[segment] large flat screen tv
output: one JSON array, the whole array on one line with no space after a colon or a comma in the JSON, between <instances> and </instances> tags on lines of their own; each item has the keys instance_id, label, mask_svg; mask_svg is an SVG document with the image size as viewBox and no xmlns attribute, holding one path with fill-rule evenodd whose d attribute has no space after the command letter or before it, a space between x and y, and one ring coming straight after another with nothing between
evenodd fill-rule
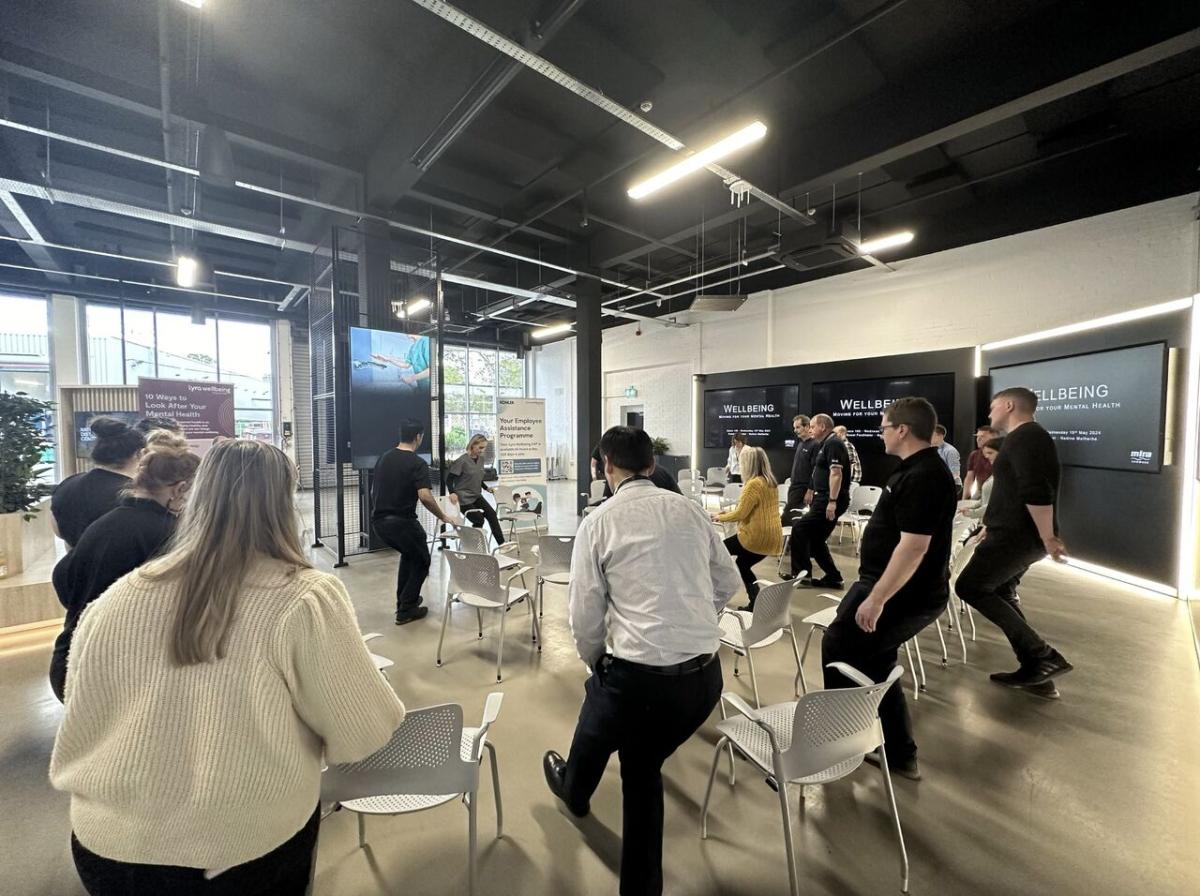
<instances>
[{"instance_id":1,"label":"large flat screen tv","mask_svg":"<svg viewBox=\"0 0 1200 896\"><path fill-rule=\"evenodd\" d=\"M1157 473L1161 471L1164 430L1167 350L1164 342L1146 344L990 369L992 393L1016 386L1026 386L1039 396L1036 418L1054 437L1061 464L1127 471Z\"/></svg>"},{"instance_id":2,"label":"large flat screen tv","mask_svg":"<svg viewBox=\"0 0 1200 896\"><path fill-rule=\"evenodd\" d=\"M421 455L430 462L431 426L430 341L428 337L374 329L350 328L350 436L352 465L357 468L373 468L380 455L398 443L400 421L412 417L425 425L426 435Z\"/></svg>"},{"instance_id":3,"label":"large flat screen tv","mask_svg":"<svg viewBox=\"0 0 1200 896\"><path fill-rule=\"evenodd\" d=\"M846 425L848 437L858 450L864 464L864 484L881 484L891 465L881 465L886 452L879 432L883 412L894 399L913 396L926 398L933 404L940 422L953 434L955 393L955 375L951 373L929 374L813 383L811 412L829 414L837 425Z\"/></svg>"},{"instance_id":4,"label":"large flat screen tv","mask_svg":"<svg viewBox=\"0 0 1200 896\"><path fill-rule=\"evenodd\" d=\"M704 396L705 428L705 449L728 449L732 434L740 432L744 434L749 445L771 449L784 449L792 436L792 419L798 412L799 387L794 384L705 391Z\"/></svg>"}]
</instances>

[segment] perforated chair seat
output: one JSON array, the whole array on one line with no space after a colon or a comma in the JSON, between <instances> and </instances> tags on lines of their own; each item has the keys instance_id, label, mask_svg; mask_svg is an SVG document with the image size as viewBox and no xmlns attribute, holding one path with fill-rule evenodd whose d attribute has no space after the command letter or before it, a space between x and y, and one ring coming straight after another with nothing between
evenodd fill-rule
<instances>
[{"instance_id":1,"label":"perforated chair seat","mask_svg":"<svg viewBox=\"0 0 1200 896\"><path fill-rule=\"evenodd\" d=\"M803 619L801 623L815 626L826 629L833 624L838 610L838 606L832 606L817 612Z\"/></svg>"},{"instance_id":2,"label":"perforated chair seat","mask_svg":"<svg viewBox=\"0 0 1200 896\"><path fill-rule=\"evenodd\" d=\"M437 795L419 794L401 794L381 795L344 801L342 807L362 814L385 815L394 815L425 810L451 801L462 796L461 792ZM465 762L472 762L471 750L474 739L479 732L480 728L463 728L460 740L460 757Z\"/></svg>"},{"instance_id":3,"label":"perforated chair seat","mask_svg":"<svg viewBox=\"0 0 1200 896\"><path fill-rule=\"evenodd\" d=\"M503 607L504 603L466 592L458 594L458 598L464 605L487 609L495 609ZM512 605L529 596L528 590L519 588L510 588L508 594L508 605Z\"/></svg>"},{"instance_id":4,"label":"perforated chair seat","mask_svg":"<svg viewBox=\"0 0 1200 896\"><path fill-rule=\"evenodd\" d=\"M719 619L719 624L722 630L721 643L737 650L742 650L746 647L743 641L743 631L735 617L739 616L744 620L746 628L749 629L753 616L751 612L743 610L725 612ZM768 646L780 640L783 635L783 629L778 629L750 646L754 648L758 648Z\"/></svg>"},{"instance_id":5,"label":"perforated chair seat","mask_svg":"<svg viewBox=\"0 0 1200 896\"><path fill-rule=\"evenodd\" d=\"M742 754L766 774L773 774L771 743L766 731L750 719L739 716L718 723L717 730L729 738ZM798 703L792 702L765 707L758 711L761 717L774 731L781 752L786 752L791 746L794 718ZM844 761L810 776L790 779L788 783L797 784L822 784L837 780L855 771L863 762L862 756Z\"/></svg>"}]
</instances>

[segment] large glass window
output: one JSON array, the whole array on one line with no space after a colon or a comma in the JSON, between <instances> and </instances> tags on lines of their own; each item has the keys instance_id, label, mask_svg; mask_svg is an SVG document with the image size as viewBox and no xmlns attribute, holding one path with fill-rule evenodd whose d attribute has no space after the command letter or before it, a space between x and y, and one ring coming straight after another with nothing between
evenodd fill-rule
<instances>
[{"instance_id":1,"label":"large glass window","mask_svg":"<svg viewBox=\"0 0 1200 896\"><path fill-rule=\"evenodd\" d=\"M89 381L94 384L135 384L140 376L231 383L234 387L236 435L274 442L275 438L274 374L271 324L259 322L210 316L203 324L194 323L189 314L157 309L146 309L89 303L86 312Z\"/></svg>"},{"instance_id":2,"label":"large glass window","mask_svg":"<svg viewBox=\"0 0 1200 896\"><path fill-rule=\"evenodd\" d=\"M453 459L463 452L471 436L481 433L494 441L497 430L498 398L508 396L519 397L525 395L525 376L524 361L513 352L498 351L493 348L447 346L444 353L443 377L445 386L445 440L447 458ZM494 446L490 446L484 458L489 463L494 462Z\"/></svg>"},{"instance_id":3,"label":"large glass window","mask_svg":"<svg viewBox=\"0 0 1200 896\"><path fill-rule=\"evenodd\" d=\"M54 394L50 358L48 304L45 299L0 295L0 391L12 393L22 392L39 400L54 401ZM45 474L47 479L53 478L54 451L49 448L41 460L51 468ZM42 424L48 438L53 438L53 416L48 414Z\"/></svg>"}]
</instances>

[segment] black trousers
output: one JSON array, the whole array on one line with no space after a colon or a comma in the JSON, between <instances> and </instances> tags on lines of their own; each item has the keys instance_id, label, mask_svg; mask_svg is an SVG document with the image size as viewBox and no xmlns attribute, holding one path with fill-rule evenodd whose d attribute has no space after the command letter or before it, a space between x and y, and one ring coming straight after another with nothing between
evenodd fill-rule
<instances>
[{"instance_id":1,"label":"black trousers","mask_svg":"<svg viewBox=\"0 0 1200 896\"><path fill-rule=\"evenodd\" d=\"M147 896L151 894L169 894L173 896L304 896L308 886L320 821L319 807L300 831L271 852L243 864L232 867L211 880L205 880L203 869L130 863L111 860L91 852L72 835L71 846L76 867L85 888L91 896Z\"/></svg>"},{"instance_id":2,"label":"black trousers","mask_svg":"<svg viewBox=\"0 0 1200 896\"><path fill-rule=\"evenodd\" d=\"M494 536L495 544L498 546L505 543L504 534L495 509L481 496L474 501L467 503L460 500L460 510L466 515L467 510L480 510L488 523ZM475 528L482 528L483 522L479 514L473 513L466 517Z\"/></svg>"},{"instance_id":3,"label":"black trousers","mask_svg":"<svg viewBox=\"0 0 1200 896\"><path fill-rule=\"evenodd\" d=\"M746 589L752 607L759 591L753 567L767 556L750 551L742 545L736 534L724 540L724 545L734 560Z\"/></svg>"},{"instance_id":4,"label":"black trousers","mask_svg":"<svg viewBox=\"0 0 1200 896\"><path fill-rule=\"evenodd\" d=\"M830 662L844 662L876 681L883 681L896 665L900 646L939 618L944 611L949 595L931 596L928 601L916 607L910 602L896 603L894 599L886 604L873 633L864 632L855 621L855 612L870 593L870 585L857 581L850 588L840 603L835 619L823 637L821 662L824 666L824 684L827 689L859 686L834 669L827 668ZM889 762L905 762L916 757L917 749L914 738L902 678L889 688L880 705L879 713Z\"/></svg>"},{"instance_id":5,"label":"black trousers","mask_svg":"<svg viewBox=\"0 0 1200 896\"><path fill-rule=\"evenodd\" d=\"M826 518L827 501L814 500L810 512L793 523L790 544L792 571L796 576L805 571L814 573L813 562L828 576L841 580L842 576L828 547L827 541L836 526L836 517L832 522ZM836 507L836 516L840 517L849 504L840 501Z\"/></svg>"},{"instance_id":6,"label":"black trousers","mask_svg":"<svg viewBox=\"0 0 1200 896\"><path fill-rule=\"evenodd\" d=\"M431 559L425 530L416 518L389 516L374 521L374 530L382 540L400 554L396 592L397 614L412 612L421 602L421 588L430 571Z\"/></svg>"},{"instance_id":7,"label":"black trousers","mask_svg":"<svg viewBox=\"0 0 1200 896\"><path fill-rule=\"evenodd\" d=\"M785 507L781 514L781 524L783 528L790 528L797 517L797 512L804 509L804 497L808 489L808 484L797 485L793 484L789 489Z\"/></svg>"},{"instance_id":8,"label":"black trousers","mask_svg":"<svg viewBox=\"0 0 1200 896\"><path fill-rule=\"evenodd\" d=\"M585 696L568 758L565 777L567 801L578 812L586 811L613 752L619 755L623 797L620 896L659 896L662 892L662 848L664 801L661 769L664 761L706 721L719 700L723 683L719 659L714 657L704 668L680 675L667 675L649 672L646 668L608 657L601 661L585 685Z\"/></svg>"},{"instance_id":9,"label":"black trousers","mask_svg":"<svg viewBox=\"0 0 1200 896\"><path fill-rule=\"evenodd\" d=\"M1046 556L1043 546L990 529L955 582L957 595L1003 631L1019 661L1025 664L1045 656L1050 647L1028 623L1017 599L1016 590L1023 576L1031 565Z\"/></svg>"}]
</instances>

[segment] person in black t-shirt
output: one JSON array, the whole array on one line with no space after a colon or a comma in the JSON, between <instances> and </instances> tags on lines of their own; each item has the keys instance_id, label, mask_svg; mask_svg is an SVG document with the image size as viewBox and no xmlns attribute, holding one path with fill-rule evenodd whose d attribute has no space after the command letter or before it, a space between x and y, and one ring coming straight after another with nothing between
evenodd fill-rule
<instances>
[{"instance_id":1,"label":"person in black t-shirt","mask_svg":"<svg viewBox=\"0 0 1200 896\"><path fill-rule=\"evenodd\" d=\"M937 412L924 398L902 398L892 403L883 414L881 433L887 453L901 459L866 526L861 542L859 576L840 603L835 620L822 638L825 688L852 687L857 685L827 664L844 661L877 682L885 680L896 664L900 646L936 620L945 609L949 596L948 573L953 521L957 506L955 480L931 443ZM899 680L889 688L879 707L888 766L896 773L914 780L921 778L904 690Z\"/></svg>"},{"instance_id":2,"label":"person in black t-shirt","mask_svg":"<svg viewBox=\"0 0 1200 896\"><path fill-rule=\"evenodd\" d=\"M381 455L375 467L372 488L372 525L377 536L400 554L396 593L397 605L395 623L401 625L424 618L429 609L421 604L421 588L428 575L431 561L426 532L417 517L416 508L418 501L437 519L450 526L454 523L442 510L432 493L429 465L415 453L423 440L424 424L410 419L401 423L399 444Z\"/></svg>"},{"instance_id":3,"label":"person in black t-shirt","mask_svg":"<svg viewBox=\"0 0 1200 896\"><path fill-rule=\"evenodd\" d=\"M128 488L146 446L143 432L115 418L100 416L91 420L90 429L97 436L90 453L95 468L66 478L54 489L51 499L52 527L55 533L64 540L69 548L73 548L90 525L118 505L121 492Z\"/></svg>"},{"instance_id":4,"label":"person in black t-shirt","mask_svg":"<svg viewBox=\"0 0 1200 896\"><path fill-rule=\"evenodd\" d=\"M956 594L1004 631L1021 665L1017 671L991 674L991 679L1004 686L1027 689L1039 697L1059 697L1054 680L1074 667L1041 637L1026 620L1015 590L1031 565L1049 554L1056 562L1065 562L1066 548L1058 533L1056 505L1061 470L1052 436L1034 420L1038 397L1029 389L1016 387L998 392L991 402L990 423L1007 434L992 469L993 483L991 497L983 518L984 528L973 556L956 581Z\"/></svg>"},{"instance_id":5,"label":"person in black t-shirt","mask_svg":"<svg viewBox=\"0 0 1200 896\"><path fill-rule=\"evenodd\" d=\"M833 434L834 422L826 413L812 417L810 432L815 444L811 452L811 479L808 502L810 507L809 513L791 522L791 573L784 578L803 575L799 585L841 589L844 585L843 578L828 548L827 541L836 526L836 521L847 509L849 502L849 456L844 443ZM824 577L814 580L811 575L813 561L824 571Z\"/></svg>"},{"instance_id":6,"label":"person in black t-shirt","mask_svg":"<svg viewBox=\"0 0 1200 896\"><path fill-rule=\"evenodd\" d=\"M200 462L199 458L185 448L152 450L142 456L128 492L116 507L90 525L76 545L53 569L52 580L58 598L67 611L63 629L55 642L49 676L52 689L59 700L63 701L68 656L73 634L83 610L121 577L141 566L160 552L174 533L177 515L181 510Z\"/></svg>"},{"instance_id":7,"label":"person in black t-shirt","mask_svg":"<svg viewBox=\"0 0 1200 896\"><path fill-rule=\"evenodd\" d=\"M781 516L781 524L785 529L790 527L796 518L802 515L807 505L807 495L811 481L811 453L817 442L811 438L811 419L805 415L797 415L793 421L793 430L796 437L796 445L791 472L786 504Z\"/></svg>"}]
</instances>

